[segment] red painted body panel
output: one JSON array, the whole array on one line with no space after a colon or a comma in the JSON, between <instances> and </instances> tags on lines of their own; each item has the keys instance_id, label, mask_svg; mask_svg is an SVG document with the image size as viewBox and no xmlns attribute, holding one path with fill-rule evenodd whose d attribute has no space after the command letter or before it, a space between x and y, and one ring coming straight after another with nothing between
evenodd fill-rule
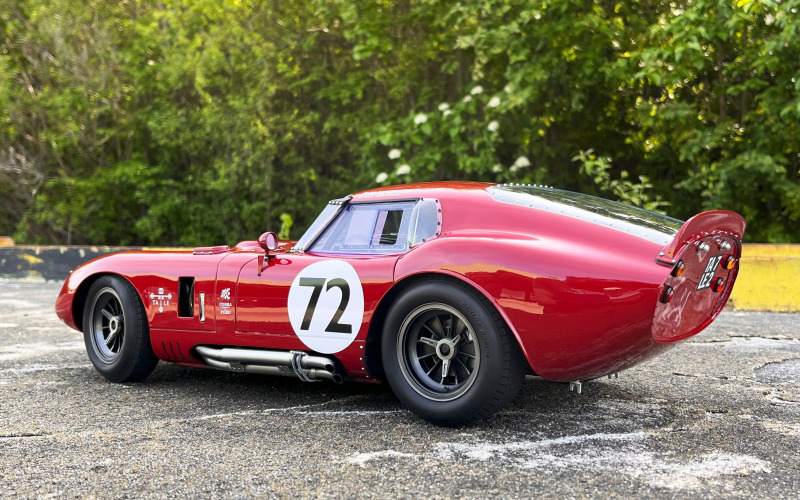
<instances>
[{"instance_id":1,"label":"red painted body panel","mask_svg":"<svg viewBox=\"0 0 800 500\"><path fill-rule=\"evenodd\" d=\"M665 350L651 336L651 323L658 297L658 290L671 269L653 261L661 245L586 222L575 221L569 232L565 232L563 216L508 204L499 204L489 213L476 209L486 204L485 192L470 191L468 196L442 197L443 217L442 237L404 255L398 263L397 278L435 270L463 277L490 297L513 331L535 374L556 381L585 380L622 370ZM476 232L475 227L494 227L493 231ZM521 234L526 227L535 237ZM466 214L462 217L449 217L450 213Z\"/></svg>"},{"instance_id":2,"label":"red painted body panel","mask_svg":"<svg viewBox=\"0 0 800 500\"><path fill-rule=\"evenodd\" d=\"M140 294L151 329L151 343L158 358L190 366L205 366L192 350L197 345L210 345L312 351L296 334L289 320L288 299L292 282L302 270L315 263L334 260L345 261L355 269L364 291L364 313L353 343L331 355L351 379L370 380L364 361L371 324L384 318L373 316L394 286L410 278L432 274L450 275L479 291L495 307L518 342L534 373L554 381L586 380L623 370L670 348L674 343L700 331L714 319L728 299L738 268L717 272L726 282L724 291L695 290L709 256L698 256L694 249L705 240L718 246L723 239L732 245L731 253L738 260L744 221L736 214L716 211L691 218L667 245L590 221L572 218L553 212L497 201L486 190L491 184L470 183L430 183L373 190L352 195L356 202L436 197L441 205L441 234L398 256L337 256L287 252L292 244L284 242L273 259L258 259L265 254L254 240L242 242L230 250L220 247L205 247L197 252L133 252L103 257L78 268L68 278L56 303L56 312L69 326L80 330L81 307L92 277L112 272L128 279ZM194 317L179 318L177 298L179 277L194 277ZM671 276L672 264L682 258L687 262L686 274L679 278ZM668 285L677 291L670 305L659 301ZM205 293L205 321L199 321L199 293ZM261 261L265 266L259 277Z\"/></svg>"},{"instance_id":3,"label":"red painted body panel","mask_svg":"<svg viewBox=\"0 0 800 500\"><path fill-rule=\"evenodd\" d=\"M668 276L659 293L663 293L668 285L674 290L674 297L669 304L658 303L653 323L653 338L660 342L674 342L690 337L703 330L721 313L732 291L733 285L738 272L738 266L727 271L722 265L728 256L732 256L738 261L741 255L741 244L739 240L726 234L695 239L692 244L686 246L675 257L685 263L685 271L681 277ZM723 256L715 267L710 284L721 278L725 284L722 292L714 292L709 289L698 291L697 287L706 268L709 258L715 256ZM698 252L698 246L706 242L710 248L710 252ZM731 247L730 251L719 249L721 242L727 242Z\"/></svg>"}]
</instances>

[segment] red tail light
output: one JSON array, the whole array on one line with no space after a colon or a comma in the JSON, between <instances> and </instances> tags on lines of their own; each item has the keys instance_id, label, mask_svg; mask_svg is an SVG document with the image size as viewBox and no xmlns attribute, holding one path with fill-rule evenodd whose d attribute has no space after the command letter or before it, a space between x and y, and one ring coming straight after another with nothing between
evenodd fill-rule
<instances>
[{"instance_id":1,"label":"red tail light","mask_svg":"<svg viewBox=\"0 0 800 500\"><path fill-rule=\"evenodd\" d=\"M714 292L721 292L724 288L724 281L722 278L718 278L716 282L713 287Z\"/></svg>"},{"instance_id":2,"label":"red tail light","mask_svg":"<svg viewBox=\"0 0 800 500\"><path fill-rule=\"evenodd\" d=\"M674 291L672 287L667 287L663 294L661 299L662 303L667 304L671 302L671 301L674 296Z\"/></svg>"}]
</instances>

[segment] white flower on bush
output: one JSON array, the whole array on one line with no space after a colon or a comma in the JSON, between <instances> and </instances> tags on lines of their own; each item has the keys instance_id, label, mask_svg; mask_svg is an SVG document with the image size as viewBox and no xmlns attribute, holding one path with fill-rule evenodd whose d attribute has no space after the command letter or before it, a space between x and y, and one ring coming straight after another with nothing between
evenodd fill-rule
<instances>
[{"instance_id":1,"label":"white flower on bush","mask_svg":"<svg viewBox=\"0 0 800 500\"><path fill-rule=\"evenodd\" d=\"M487 125L487 129L491 132L494 132L498 130L499 126L499 125L498 121L494 120Z\"/></svg>"},{"instance_id":2,"label":"white flower on bush","mask_svg":"<svg viewBox=\"0 0 800 500\"><path fill-rule=\"evenodd\" d=\"M503 167L500 163L496 164L492 167L492 172L494 173L498 173L502 172L503 168Z\"/></svg>"},{"instance_id":3,"label":"white flower on bush","mask_svg":"<svg viewBox=\"0 0 800 500\"><path fill-rule=\"evenodd\" d=\"M445 116L445 117L450 115L451 113L452 115L452 110L448 110L450 109L443 111L443 116Z\"/></svg>"},{"instance_id":4,"label":"white flower on bush","mask_svg":"<svg viewBox=\"0 0 800 500\"><path fill-rule=\"evenodd\" d=\"M512 89L511 85L509 84L504 87L504 92L507 93L511 93Z\"/></svg>"},{"instance_id":5,"label":"white flower on bush","mask_svg":"<svg viewBox=\"0 0 800 500\"><path fill-rule=\"evenodd\" d=\"M494 108L500 105L501 101L499 97L495 96L488 102L488 106L491 108Z\"/></svg>"},{"instance_id":6,"label":"white flower on bush","mask_svg":"<svg viewBox=\"0 0 800 500\"><path fill-rule=\"evenodd\" d=\"M388 174L385 172L381 172L376 176L375 181L375 182L379 184L385 182L388 178Z\"/></svg>"},{"instance_id":7,"label":"white flower on bush","mask_svg":"<svg viewBox=\"0 0 800 500\"><path fill-rule=\"evenodd\" d=\"M464 103L468 103L472 101L472 96L468 95L464 97L463 100Z\"/></svg>"},{"instance_id":8,"label":"white flower on bush","mask_svg":"<svg viewBox=\"0 0 800 500\"><path fill-rule=\"evenodd\" d=\"M449 105L446 103L442 103L438 106L438 110L443 112L449 109Z\"/></svg>"},{"instance_id":9,"label":"white flower on bush","mask_svg":"<svg viewBox=\"0 0 800 500\"><path fill-rule=\"evenodd\" d=\"M426 114L422 113L418 113L414 118L414 123L417 125L421 124L426 123L428 119Z\"/></svg>"},{"instance_id":10,"label":"white flower on bush","mask_svg":"<svg viewBox=\"0 0 800 500\"><path fill-rule=\"evenodd\" d=\"M517 168L522 168L530 166L531 164L529 160L526 156L521 156L517 158L512 166L512 168L516 167Z\"/></svg>"},{"instance_id":11,"label":"white flower on bush","mask_svg":"<svg viewBox=\"0 0 800 500\"><path fill-rule=\"evenodd\" d=\"M398 159L401 155L401 151L399 149L395 148L390 150L388 154L388 158L394 160L394 159Z\"/></svg>"},{"instance_id":12,"label":"white flower on bush","mask_svg":"<svg viewBox=\"0 0 800 500\"><path fill-rule=\"evenodd\" d=\"M407 164L402 164L397 168L396 173L398 175L406 175L410 173L411 169L411 167Z\"/></svg>"},{"instance_id":13,"label":"white flower on bush","mask_svg":"<svg viewBox=\"0 0 800 500\"><path fill-rule=\"evenodd\" d=\"M483 93L483 87L479 85L477 85L470 91L471 95L477 95Z\"/></svg>"}]
</instances>

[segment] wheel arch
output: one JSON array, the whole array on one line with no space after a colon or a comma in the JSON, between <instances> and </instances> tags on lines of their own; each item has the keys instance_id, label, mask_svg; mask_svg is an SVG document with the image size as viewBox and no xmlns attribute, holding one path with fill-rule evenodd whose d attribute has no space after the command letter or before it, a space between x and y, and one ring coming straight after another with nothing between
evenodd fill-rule
<instances>
[{"instance_id":1,"label":"wheel arch","mask_svg":"<svg viewBox=\"0 0 800 500\"><path fill-rule=\"evenodd\" d=\"M534 373L530 363L530 359L525 350L517 332L513 327L503 309L484 288L460 275L446 272L422 272L404 277L393 286L383 297L376 308L370 324L365 344L365 357L364 361L367 372L371 377L380 380L385 380L385 374L381 358L381 337L387 314L397 298L407 289L420 282L437 280L449 282L464 287L487 305L497 311L504 325L513 336L515 340L516 347L525 359L532 374Z\"/></svg>"},{"instance_id":2,"label":"wheel arch","mask_svg":"<svg viewBox=\"0 0 800 500\"><path fill-rule=\"evenodd\" d=\"M125 276L112 272L98 272L87 277L83 280L75 291L72 306L72 314L73 320L81 332L84 332L83 318L83 314L88 296L89 290L96 281L104 276L115 276L126 281L132 285L132 281ZM137 289L137 295L141 301L142 299Z\"/></svg>"}]
</instances>

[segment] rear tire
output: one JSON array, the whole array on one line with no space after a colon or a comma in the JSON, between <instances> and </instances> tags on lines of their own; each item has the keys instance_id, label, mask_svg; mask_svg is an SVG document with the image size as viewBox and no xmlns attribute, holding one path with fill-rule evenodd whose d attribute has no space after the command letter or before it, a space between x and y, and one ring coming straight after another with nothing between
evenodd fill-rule
<instances>
[{"instance_id":1,"label":"rear tire","mask_svg":"<svg viewBox=\"0 0 800 500\"><path fill-rule=\"evenodd\" d=\"M134 287L126 280L118 276L106 275L98 279L90 288L83 315L83 324L84 338L89 358L96 369L108 380L114 382L126 382L142 380L152 373L158 362L150 344L149 329L143 305Z\"/></svg>"},{"instance_id":2,"label":"rear tire","mask_svg":"<svg viewBox=\"0 0 800 500\"><path fill-rule=\"evenodd\" d=\"M496 310L483 298L457 282L434 280L414 285L403 293L392 306L384 324L381 347L383 364L388 382L402 403L419 416L431 422L442 425L464 425L492 415L510 402L521 388L526 371L526 364L513 337L508 331Z\"/></svg>"}]
</instances>

